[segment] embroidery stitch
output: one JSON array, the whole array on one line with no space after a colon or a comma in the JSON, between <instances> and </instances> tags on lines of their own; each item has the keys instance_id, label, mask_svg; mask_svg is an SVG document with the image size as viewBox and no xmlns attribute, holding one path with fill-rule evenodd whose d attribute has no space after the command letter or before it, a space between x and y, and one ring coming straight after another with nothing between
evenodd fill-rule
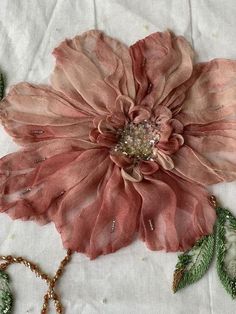
<instances>
[{"instance_id":1,"label":"embroidery stitch","mask_svg":"<svg viewBox=\"0 0 236 314\"><path fill-rule=\"evenodd\" d=\"M227 209L223 208L218 205L214 196L210 196L210 201L217 211L217 219L213 234L202 238L188 251L178 257L178 262L175 269L172 288L175 294L180 289L201 279L208 269L213 258L214 252L216 252L216 266L218 275L221 282L225 289L231 296L234 300L236 297L236 271L235 273L236 259L234 248L236 245L236 219ZM234 233L234 237L230 244L227 237L232 238L232 232ZM232 250L234 254L232 256L228 256L231 250Z\"/></svg>"},{"instance_id":2,"label":"embroidery stitch","mask_svg":"<svg viewBox=\"0 0 236 314\"><path fill-rule=\"evenodd\" d=\"M218 218L216 224L216 246L217 268L217 272L222 284L226 290L231 296L232 298L236 298L236 273L230 269L230 263L234 265L232 262L236 262L236 258L235 254L231 257L230 262L226 266L226 256L230 250L234 250L236 244L236 240L230 245L229 241L227 237L227 232L234 232L236 236L236 219L227 209L219 208L217 210L218 214Z\"/></svg>"},{"instance_id":3,"label":"embroidery stitch","mask_svg":"<svg viewBox=\"0 0 236 314\"><path fill-rule=\"evenodd\" d=\"M173 285L173 289L174 293L188 285L189 285L201 279L208 269L212 260L214 251L214 235L210 235L202 238L201 240L197 241L193 248L178 257L178 262L176 266L176 269L174 273Z\"/></svg>"},{"instance_id":4,"label":"embroidery stitch","mask_svg":"<svg viewBox=\"0 0 236 314\"><path fill-rule=\"evenodd\" d=\"M3 98L4 94L4 82L3 75L0 71L0 100Z\"/></svg>"},{"instance_id":5,"label":"embroidery stitch","mask_svg":"<svg viewBox=\"0 0 236 314\"><path fill-rule=\"evenodd\" d=\"M1 271L1 266L0 269L0 313L3 314L10 314L12 313L13 301L13 296L9 286L9 282L10 280L8 274L6 274L2 269Z\"/></svg>"}]
</instances>

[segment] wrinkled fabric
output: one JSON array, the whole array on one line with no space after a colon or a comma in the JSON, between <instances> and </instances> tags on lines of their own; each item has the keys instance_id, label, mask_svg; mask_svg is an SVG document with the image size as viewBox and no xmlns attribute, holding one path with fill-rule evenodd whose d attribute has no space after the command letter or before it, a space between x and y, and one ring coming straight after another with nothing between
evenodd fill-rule
<instances>
[{"instance_id":1,"label":"wrinkled fabric","mask_svg":"<svg viewBox=\"0 0 236 314\"><path fill-rule=\"evenodd\" d=\"M112 253L132 242L137 233L151 250L175 251L188 249L202 236L212 232L216 213L209 203L206 185L236 180L236 161L234 154L236 146L235 95L235 61L219 59L202 64L193 65L193 49L185 39L170 32L154 33L129 47L97 30L93 30L64 41L52 52L56 59L56 65L51 78L51 86L20 83L12 87L0 105L0 117L5 130L23 147L21 151L3 157L0 161L0 210L15 219L34 220L40 223L54 222L62 238L64 247L84 253L93 259L102 254ZM120 139L120 132L131 123L137 125L146 121L151 125L151 131L160 136L153 146L152 157L147 160L124 154L115 149Z\"/></svg>"},{"instance_id":2,"label":"wrinkled fabric","mask_svg":"<svg viewBox=\"0 0 236 314\"><path fill-rule=\"evenodd\" d=\"M141 219L140 228L140 235L143 240L151 250L159 250L168 248L171 251L185 250L190 247L195 243L196 239L213 232L213 226L216 216L215 211L209 203L207 199L207 191L202 187L183 180L172 174L168 174L160 170L153 175L148 177L140 183L134 185L142 197Z\"/></svg>"}]
</instances>

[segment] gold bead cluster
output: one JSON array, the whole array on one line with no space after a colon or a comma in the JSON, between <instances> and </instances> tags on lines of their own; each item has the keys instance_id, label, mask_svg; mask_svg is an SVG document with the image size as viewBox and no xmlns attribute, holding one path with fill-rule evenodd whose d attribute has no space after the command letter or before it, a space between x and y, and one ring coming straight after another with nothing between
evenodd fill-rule
<instances>
[{"instance_id":1,"label":"gold bead cluster","mask_svg":"<svg viewBox=\"0 0 236 314\"><path fill-rule=\"evenodd\" d=\"M137 124L133 123L128 124L124 129L119 130L118 135L119 139L117 144L114 149L115 152L119 152L126 156L134 158L140 160L150 160L154 157L153 152L155 146L160 139L159 129L157 125L149 121L146 120Z\"/></svg>"},{"instance_id":2,"label":"gold bead cluster","mask_svg":"<svg viewBox=\"0 0 236 314\"><path fill-rule=\"evenodd\" d=\"M210 195L208 199L211 206L216 209L218 205L217 202L216 197L214 195Z\"/></svg>"}]
</instances>

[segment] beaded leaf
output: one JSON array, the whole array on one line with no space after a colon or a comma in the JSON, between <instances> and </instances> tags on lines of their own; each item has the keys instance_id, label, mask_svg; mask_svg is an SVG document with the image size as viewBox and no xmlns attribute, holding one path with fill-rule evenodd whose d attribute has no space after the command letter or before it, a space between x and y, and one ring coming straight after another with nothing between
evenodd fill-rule
<instances>
[{"instance_id":1,"label":"beaded leaf","mask_svg":"<svg viewBox=\"0 0 236 314\"><path fill-rule=\"evenodd\" d=\"M4 93L4 81L2 73L0 73L0 101L3 97Z\"/></svg>"},{"instance_id":2,"label":"beaded leaf","mask_svg":"<svg viewBox=\"0 0 236 314\"><path fill-rule=\"evenodd\" d=\"M176 268L174 273L173 284L173 289L174 293L183 288L201 279L208 269L210 265L213 258L214 250L214 234L205 236L198 240L194 246L189 250L178 256L178 263L176 264Z\"/></svg>"},{"instance_id":3,"label":"beaded leaf","mask_svg":"<svg viewBox=\"0 0 236 314\"><path fill-rule=\"evenodd\" d=\"M1 270L0 271L0 314L8 314L12 313L13 302L13 298L9 285L9 278L8 274Z\"/></svg>"},{"instance_id":4,"label":"beaded leaf","mask_svg":"<svg viewBox=\"0 0 236 314\"><path fill-rule=\"evenodd\" d=\"M226 290L232 297L232 298L236 298L236 249L235 251L236 243L236 219L227 209L221 208L217 209L218 218L216 224L216 244L217 272L221 282Z\"/></svg>"}]
</instances>

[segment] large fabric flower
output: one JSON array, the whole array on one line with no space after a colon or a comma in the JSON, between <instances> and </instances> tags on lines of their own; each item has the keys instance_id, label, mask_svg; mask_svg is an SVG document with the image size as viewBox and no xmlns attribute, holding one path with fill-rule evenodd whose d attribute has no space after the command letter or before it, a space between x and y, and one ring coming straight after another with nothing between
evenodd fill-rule
<instances>
[{"instance_id":1,"label":"large fabric flower","mask_svg":"<svg viewBox=\"0 0 236 314\"><path fill-rule=\"evenodd\" d=\"M50 86L21 83L12 87L0 106L0 113L2 124L15 141L24 147L19 151L3 157L0 161L0 210L15 219L35 220L41 223L54 222L62 237L64 247L87 254L91 258L113 252L129 244L137 232L150 249L171 251L184 250L192 246L199 237L211 233L215 219L215 212L208 200L207 185L236 179L236 161L235 157L236 139L236 61L217 59L207 63L193 65L193 52L187 41L168 32L152 34L129 48L99 31L93 30L60 44L53 53L56 58L56 66L52 75Z\"/></svg>"}]
</instances>

